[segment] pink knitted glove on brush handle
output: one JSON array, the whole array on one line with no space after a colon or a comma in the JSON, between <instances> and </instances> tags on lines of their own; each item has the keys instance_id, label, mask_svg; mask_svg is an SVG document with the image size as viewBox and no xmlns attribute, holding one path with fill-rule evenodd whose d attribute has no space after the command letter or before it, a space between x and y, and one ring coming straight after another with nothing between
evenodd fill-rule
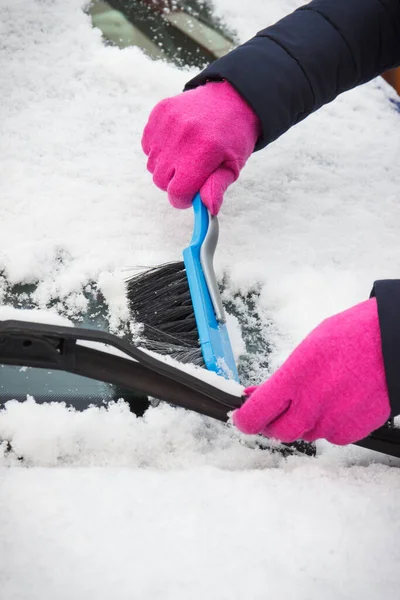
<instances>
[{"instance_id":1,"label":"pink knitted glove on brush handle","mask_svg":"<svg viewBox=\"0 0 400 600\"><path fill-rule=\"evenodd\" d=\"M228 82L210 82L205 85L164 100L157 104L151 113L142 138L142 147L148 158L147 168L153 175L153 181L158 187L167 192L171 204L177 208L189 208L195 195L199 190L204 203L215 216L219 212L226 188L237 179L248 158L251 154L261 133L261 125L258 118L249 106Z\"/></svg>"},{"instance_id":2,"label":"pink knitted glove on brush handle","mask_svg":"<svg viewBox=\"0 0 400 600\"><path fill-rule=\"evenodd\" d=\"M250 396L243 406L233 413L233 422L243 432L249 434L261 433L284 442L290 442L300 439L308 441L324 438L335 444L347 444L360 440L385 423L390 414L390 409L383 361L376 299L372 298L324 321L297 347L282 366L268 381L258 387L247 388L246 392Z\"/></svg>"}]
</instances>

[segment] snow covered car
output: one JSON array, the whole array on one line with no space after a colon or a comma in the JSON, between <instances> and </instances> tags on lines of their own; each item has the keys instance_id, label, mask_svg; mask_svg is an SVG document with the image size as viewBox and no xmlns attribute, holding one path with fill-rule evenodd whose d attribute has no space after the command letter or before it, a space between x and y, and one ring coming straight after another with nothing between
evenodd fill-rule
<instances>
[{"instance_id":1,"label":"snow covered car","mask_svg":"<svg viewBox=\"0 0 400 600\"><path fill-rule=\"evenodd\" d=\"M48 73L53 77L61 73L60 78L48 87L41 85L40 76L30 77L30 69L25 67L12 76L10 81L21 80L23 84L14 88L8 121L11 133L10 155L16 172L21 168L21 177L10 177L12 211L3 220L2 250L5 255L1 286L2 303L23 309L44 306L70 318L73 324L90 329L92 333L65 331L62 324L44 322L43 328L4 322L0 331L1 363L0 404L10 399L25 400L27 394L34 396L37 402L61 401L78 408L124 398L136 414L142 414L152 396L225 420L229 411L240 403L240 395L228 394L213 386L139 355L135 346L124 346L127 357L110 358L82 349L88 341L107 343L121 349L119 337L107 337L110 328L107 301L91 280L98 272L97 261L116 246L118 250L112 260L104 259L104 269L111 270L132 248L129 244L133 220L141 218L141 210L149 205L147 189L136 205L132 201L132 192L144 170L141 162L135 179L129 179L131 157L121 160L119 156L132 141L124 137L127 124L115 120L120 98L130 122L136 81L135 73L127 87L124 77L132 74L121 62L121 73L103 63L106 49L86 23L79 21L85 41L73 46L75 31L66 23L49 50L46 28L39 30L26 54L36 68L48 59ZM228 51L234 42L205 2L159 2L111 0L107 2L95 1L86 7L94 26L101 29L105 43L121 47L139 45L149 56L182 65L200 66ZM247 282L246 295L230 295L228 305L248 317L242 328L247 352L242 362L242 383L266 373L269 348L269 335L258 324L259 301ZM278 188L274 190L277 199L283 191L288 192L275 215L277 219L268 236L257 237L259 256L267 255L272 266L277 260L274 251L287 249L292 257L292 240L299 229L295 210L288 205L293 192L287 186L285 156L276 162ZM94 204L85 209L90 221L77 219L89 180L90 196L95 192ZM289 164L297 187L300 174L296 170L303 160L311 164L308 155L303 153ZM155 64L139 53L131 53L128 58L150 71ZM81 287L80 301L73 304L81 310L70 314L67 295ZM156 374L174 386L174 398L168 395L168 384L159 394L155 388ZM9 41L18 65L19 45L15 46L11 20ZM26 196L31 201L37 200L32 211L16 203ZM290 242L284 245L275 238L286 226ZM99 57L93 62L85 62L92 42ZM127 53L109 52L110 61L125 60ZM21 239L32 234L34 242L24 251ZM72 60L58 42L60 34L72 53ZM145 384L140 369L125 361L133 359L145 368ZM263 369L252 369L252 356L263 364ZM182 76L169 65L163 65L177 80ZM47 280L45 298L40 291L41 277ZM55 51L57 60L67 72L53 68ZM121 183L127 183L126 203L120 191ZM295 272L304 257L296 253ZM117 212L112 204L117 190L119 203ZM241 232L237 230L231 237L241 241ZM310 178L306 177L305 190L310 193ZM44 4L43 19L52 8ZM306 232L314 233L307 217ZM137 258L142 250L139 242L135 247ZM154 70L150 83L156 80L159 73ZM236 258L248 267L241 253ZM18 214L18 231L14 231L16 214ZM25 181L30 185L29 194L25 194ZM143 230L149 227L149 220L142 222ZM127 165L121 176L118 171L121 165ZM111 219L119 212L126 218ZM102 92L110 84L109 96ZM315 148L307 150L313 159ZM107 184L112 193L103 193ZM93 250L93 262L87 260ZM24 116L29 126L23 128ZM158 227L153 218L151 228ZM257 279L262 271L255 269ZM70 106L78 98L73 111ZM8 282L7 268L12 276Z\"/></svg>"}]
</instances>

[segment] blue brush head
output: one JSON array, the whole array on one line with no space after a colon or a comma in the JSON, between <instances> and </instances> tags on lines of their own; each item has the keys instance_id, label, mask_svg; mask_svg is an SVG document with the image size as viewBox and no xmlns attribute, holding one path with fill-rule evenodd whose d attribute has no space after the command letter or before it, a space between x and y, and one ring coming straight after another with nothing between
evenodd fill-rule
<instances>
[{"instance_id":1,"label":"blue brush head","mask_svg":"<svg viewBox=\"0 0 400 600\"><path fill-rule=\"evenodd\" d=\"M197 194L193 202L194 216L194 227L193 234L190 244L183 252L183 258L185 266L201 348L206 368L219 374L228 379L239 381L236 365L226 325L223 317L220 313L217 320L215 305L219 301L222 305L217 286L212 283L207 284L206 278L202 264L202 249L209 232L212 218L206 206L202 203L200 194ZM212 285L212 291L208 288Z\"/></svg>"}]
</instances>

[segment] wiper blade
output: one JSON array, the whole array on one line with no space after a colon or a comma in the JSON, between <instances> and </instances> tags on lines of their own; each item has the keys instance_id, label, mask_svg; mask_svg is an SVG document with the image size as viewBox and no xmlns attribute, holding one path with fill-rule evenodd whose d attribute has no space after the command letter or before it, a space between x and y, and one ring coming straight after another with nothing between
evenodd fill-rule
<instances>
[{"instance_id":1,"label":"wiper blade","mask_svg":"<svg viewBox=\"0 0 400 600\"><path fill-rule=\"evenodd\" d=\"M103 331L84 328L43 324L14 320L0 321L0 364L31 367L63 371L112 384L133 392L146 395L224 422L228 420L229 413L243 404L244 398L227 392L151 355L116 335ZM400 458L400 429L395 427L392 421L357 443L357 445L389 455ZM295 451L311 455L315 454L315 447L311 444L300 441L291 444L281 444L287 452ZM123 353L124 357L81 344L87 342L110 346Z\"/></svg>"}]
</instances>

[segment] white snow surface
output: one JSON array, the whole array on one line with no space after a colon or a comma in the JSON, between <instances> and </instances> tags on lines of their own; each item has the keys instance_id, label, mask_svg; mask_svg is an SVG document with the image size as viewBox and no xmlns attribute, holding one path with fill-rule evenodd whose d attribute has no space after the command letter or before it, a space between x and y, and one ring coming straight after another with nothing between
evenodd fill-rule
<instances>
[{"instance_id":1,"label":"white snow surface","mask_svg":"<svg viewBox=\"0 0 400 600\"><path fill-rule=\"evenodd\" d=\"M152 409L139 420L122 403L78 413L58 404L39 405L31 398L24 404L12 400L0 414L0 439L12 441L13 454L2 443L0 457L0 596L2 600L98 599L200 599L369 600L400 598L400 523L398 462L354 447L337 448L321 443L320 458L281 458L259 448L229 427L166 405ZM97 280L108 301L115 324L126 312L122 281L128 268L176 259L191 235L191 213L172 210L163 194L153 186L139 142L150 109L163 97L178 93L195 70L181 70L162 62L152 62L137 49L106 48L82 11L82 0L0 0L1 79L0 166L2 196L0 226L0 267L11 283L41 282L34 298L42 311L55 296L67 299L71 314L83 308L82 286ZM338 98L250 160L238 182L229 190L220 218L221 240L218 252L218 273L229 278L230 292L260 288L259 312L269 327L273 349L271 368L278 366L294 346L318 321L367 297L374 279L400 276L399 116L390 102L395 93L380 79ZM289 0L254 0L250 5L239 0L214 0L215 9L243 40L300 4ZM15 318L6 306L0 318Z\"/></svg>"}]
</instances>

